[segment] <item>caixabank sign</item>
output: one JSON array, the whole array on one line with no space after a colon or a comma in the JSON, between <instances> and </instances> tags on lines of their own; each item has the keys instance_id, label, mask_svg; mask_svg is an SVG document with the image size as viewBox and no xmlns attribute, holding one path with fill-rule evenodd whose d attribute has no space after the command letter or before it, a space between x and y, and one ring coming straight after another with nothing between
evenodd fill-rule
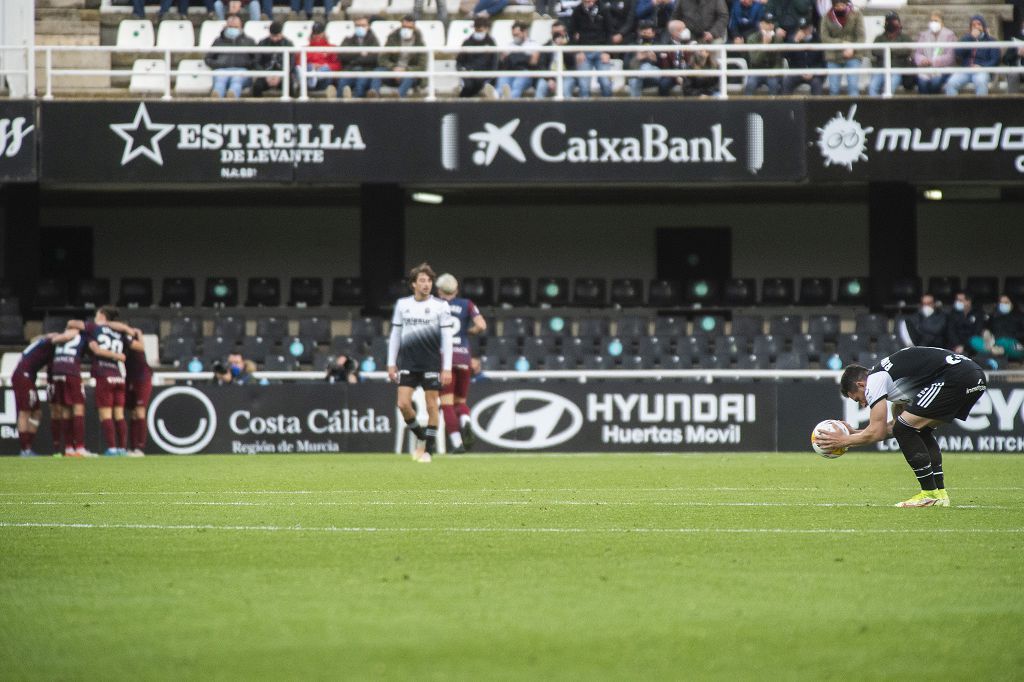
<instances>
[{"instance_id":1,"label":"caixabank sign","mask_svg":"<svg viewBox=\"0 0 1024 682\"><path fill-rule=\"evenodd\" d=\"M36 180L37 137L36 114L35 103L28 101L0 100L0 182L31 182Z\"/></svg>"}]
</instances>

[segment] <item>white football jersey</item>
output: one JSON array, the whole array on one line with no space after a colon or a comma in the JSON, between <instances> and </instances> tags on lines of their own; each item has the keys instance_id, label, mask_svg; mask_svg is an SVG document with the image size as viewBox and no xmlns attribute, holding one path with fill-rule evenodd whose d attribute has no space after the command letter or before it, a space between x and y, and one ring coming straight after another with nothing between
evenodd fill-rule
<instances>
[{"instance_id":1,"label":"white football jersey","mask_svg":"<svg viewBox=\"0 0 1024 682\"><path fill-rule=\"evenodd\" d=\"M389 346L389 365L397 360L396 364L401 371L422 372L438 372L443 368L442 355L445 334L450 339L453 328L453 323L449 303L433 296L418 302L413 295L399 299L396 303L392 320L392 334ZM450 367L450 355L451 343L447 344L449 355L447 366ZM397 338L398 348L393 347Z\"/></svg>"}]
</instances>

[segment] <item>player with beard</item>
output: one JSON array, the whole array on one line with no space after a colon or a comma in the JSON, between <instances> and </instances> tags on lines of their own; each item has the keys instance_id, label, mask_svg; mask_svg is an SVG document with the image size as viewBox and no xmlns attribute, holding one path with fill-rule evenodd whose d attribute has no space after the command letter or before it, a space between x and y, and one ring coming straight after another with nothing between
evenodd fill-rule
<instances>
[{"instance_id":1,"label":"player with beard","mask_svg":"<svg viewBox=\"0 0 1024 682\"><path fill-rule=\"evenodd\" d=\"M452 345L452 382L442 387L440 397L446 432L452 446L452 453L462 453L472 446L474 441L467 399L472 375L469 336L480 334L486 330L486 321L472 301L458 296L458 281L453 275L446 273L437 278L438 296L449 303L453 322Z\"/></svg>"}]
</instances>

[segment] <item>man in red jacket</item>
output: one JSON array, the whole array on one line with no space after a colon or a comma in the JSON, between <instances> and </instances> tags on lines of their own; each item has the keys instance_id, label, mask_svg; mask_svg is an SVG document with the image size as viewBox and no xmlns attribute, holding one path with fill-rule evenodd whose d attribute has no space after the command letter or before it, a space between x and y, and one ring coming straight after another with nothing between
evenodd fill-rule
<instances>
[{"instance_id":1,"label":"man in red jacket","mask_svg":"<svg viewBox=\"0 0 1024 682\"><path fill-rule=\"evenodd\" d=\"M336 72L341 70L341 63L337 53L316 51L318 52L307 52L307 72ZM325 26L321 21L313 24L309 45L311 47L332 47L325 34ZM323 90L332 85L337 88L338 79L330 78L320 78L313 76L307 79L307 91L318 91Z\"/></svg>"}]
</instances>

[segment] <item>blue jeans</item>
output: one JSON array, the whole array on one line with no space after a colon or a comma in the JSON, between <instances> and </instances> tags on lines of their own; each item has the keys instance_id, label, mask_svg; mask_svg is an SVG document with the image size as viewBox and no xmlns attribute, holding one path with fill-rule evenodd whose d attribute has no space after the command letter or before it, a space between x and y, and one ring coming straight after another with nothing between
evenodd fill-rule
<instances>
[{"instance_id":1,"label":"blue jeans","mask_svg":"<svg viewBox=\"0 0 1024 682\"><path fill-rule=\"evenodd\" d=\"M474 7L472 13L475 16L485 11L490 18L502 12L509 2L509 0L478 0L477 4Z\"/></svg>"},{"instance_id":2,"label":"blue jeans","mask_svg":"<svg viewBox=\"0 0 1024 682\"><path fill-rule=\"evenodd\" d=\"M133 0L133 15L139 18L144 18L146 0ZM175 4L175 0L160 0L159 7L159 15L162 16ZM189 7L189 0L177 0L178 11L183 16L187 15ZM214 4L213 0L204 0L207 12L214 12Z\"/></svg>"},{"instance_id":3,"label":"blue jeans","mask_svg":"<svg viewBox=\"0 0 1024 682\"><path fill-rule=\"evenodd\" d=\"M829 91L831 96L835 96L841 94L843 73L842 70L846 69L859 68L861 64L859 58L853 58L841 63L833 62L827 62L827 70L835 72L828 75ZM859 75L855 74L846 74L847 92L849 96L859 96Z\"/></svg>"},{"instance_id":4,"label":"blue jeans","mask_svg":"<svg viewBox=\"0 0 1024 682\"><path fill-rule=\"evenodd\" d=\"M319 91L324 90L331 84L337 84L337 80L332 78L318 78L314 76L307 79L307 91ZM325 65L315 66L307 64L307 72L311 73L320 72L331 72L331 69Z\"/></svg>"},{"instance_id":5,"label":"blue jeans","mask_svg":"<svg viewBox=\"0 0 1024 682\"><path fill-rule=\"evenodd\" d=\"M878 96L883 93L885 82L885 74L873 74L869 83L868 92L869 96ZM890 93L895 94L901 82L901 76L894 74L890 78Z\"/></svg>"},{"instance_id":6,"label":"blue jeans","mask_svg":"<svg viewBox=\"0 0 1024 682\"><path fill-rule=\"evenodd\" d=\"M577 65L576 71L608 71L611 67L610 63L601 62L601 52L585 52L583 63ZM574 82L579 86L581 98L590 98L591 77L588 75L565 79L564 97L571 97ZM612 93L611 80L607 77L599 77L599 86L603 97L610 97Z\"/></svg>"},{"instance_id":7,"label":"blue jeans","mask_svg":"<svg viewBox=\"0 0 1024 682\"><path fill-rule=\"evenodd\" d=\"M774 96L780 94L782 86L782 80L780 76L748 76L747 80L744 87L744 95L754 95L762 84L766 86L770 95Z\"/></svg>"},{"instance_id":8,"label":"blue jeans","mask_svg":"<svg viewBox=\"0 0 1024 682\"><path fill-rule=\"evenodd\" d=\"M294 12L304 11L307 17L308 18L312 18L313 12L314 0L291 0L291 11ZM329 15L336 3L335 0L323 0L324 13Z\"/></svg>"},{"instance_id":9,"label":"blue jeans","mask_svg":"<svg viewBox=\"0 0 1024 682\"><path fill-rule=\"evenodd\" d=\"M342 79L338 86L339 92L347 86L351 88L355 97L360 98L365 97L368 91L373 91L379 93L382 83L382 78L348 78ZM382 67L378 67L373 71L387 71Z\"/></svg>"},{"instance_id":10,"label":"blue jeans","mask_svg":"<svg viewBox=\"0 0 1024 682\"><path fill-rule=\"evenodd\" d=\"M976 96L984 96L988 94L990 75L985 72L979 72L975 73L958 73L951 75L945 86L945 94L951 96L958 94L959 90L970 81L974 84L975 92Z\"/></svg>"},{"instance_id":11,"label":"blue jeans","mask_svg":"<svg viewBox=\"0 0 1024 682\"><path fill-rule=\"evenodd\" d=\"M949 76L948 74L940 74L932 76L918 75L918 90L920 94L937 94L942 91L942 88Z\"/></svg>"},{"instance_id":12,"label":"blue jeans","mask_svg":"<svg viewBox=\"0 0 1024 682\"><path fill-rule=\"evenodd\" d=\"M237 68L222 68L214 70L213 85L213 90L216 95L221 98L225 97L228 90L232 92L236 98L240 98L243 89L249 85L250 80L245 69Z\"/></svg>"},{"instance_id":13,"label":"blue jeans","mask_svg":"<svg viewBox=\"0 0 1024 682\"><path fill-rule=\"evenodd\" d=\"M533 84L534 78L529 76L519 76L515 77L504 76L497 78L496 87L499 96L504 96L504 88L507 84L510 90L510 98L515 99L521 98L526 90Z\"/></svg>"},{"instance_id":14,"label":"blue jeans","mask_svg":"<svg viewBox=\"0 0 1024 682\"><path fill-rule=\"evenodd\" d=\"M653 87L658 85L658 79L651 78L631 77L629 80L629 86L630 96L635 98L641 96L644 87ZM655 72L660 71L659 67L648 62L642 62L638 67L639 70L646 71L651 71Z\"/></svg>"},{"instance_id":15,"label":"blue jeans","mask_svg":"<svg viewBox=\"0 0 1024 682\"><path fill-rule=\"evenodd\" d=\"M262 8L261 5L261 0L250 0L247 2L243 0L242 4L244 9L247 4L249 20L257 21L260 20L261 12L271 16L273 11L273 0L262 0ZM227 4L227 0L214 0L214 12L219 20L224 20Z\"/></svg>"}]
</instances>

